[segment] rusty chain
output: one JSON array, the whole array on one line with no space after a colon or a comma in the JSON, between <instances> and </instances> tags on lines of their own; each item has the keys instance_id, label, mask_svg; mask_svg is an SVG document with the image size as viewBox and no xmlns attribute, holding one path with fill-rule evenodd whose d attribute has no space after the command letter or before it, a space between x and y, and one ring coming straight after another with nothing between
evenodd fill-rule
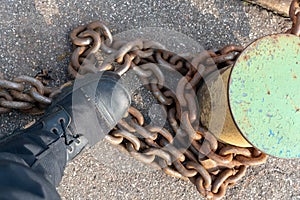
<instances>
[{"instance_id":1,"label":"rusty chain","mask_svg":"<svg viewBox=\"0 0 300 200\"><path fill-rule=\"evenodd\" d=\"M150 90L165 110L170 127L169 129L147 124L143 115L137 108L131 107L128 111L127 117L121 120L118 124L104 139L135 158L171 176L186 180L190 180L201 194L210 199L219 199L224 196L227 188L232 186L245 175L247 167L264 163L268 156L254 148L243 148L221 143L208 131L203 129L199 123L196 102L195 91L204 78L213 71L232 65L243 50L242 46L229 45L219 50L210 50L204 51L195 56L184 58L164 49L162 45L156 42L137 39L132 41L115 40L107 26L103 22L96 21L84 26L80 26L74 29L70 35L74 48L68 68L68 72L72 78L80 78L89 73L110 70L122 75L129 70L133 70L143 83L146 88ZM22 75L9 81L0 76L0 113L6 113L14 109L33 114L40 114L51 102L53 97L60 93L61 89L70 83L67 83L58 88L51 88L44 85L42 81L28 76ZM293 0L290 9L290 16L294 26L286 32L300 36L300 0ZM182 75L174 92L164 86L165 78L163 74L161 67L178 72ZM97 65L97 55L100 51L112 55L114 60Z\"/></svg>"},{"instance_id":2,"label":"rusty chain","mask_svg":"<svg viewBox=\"0 0 300 200\"><path fill-rule=\"evenodd\" d=\"M294 34L295 35L300 36L300 0L293 0L291 3L289 11L289 15L292 22L292 28L286 31L286 33Z\"/></svg>"}]
</instances>

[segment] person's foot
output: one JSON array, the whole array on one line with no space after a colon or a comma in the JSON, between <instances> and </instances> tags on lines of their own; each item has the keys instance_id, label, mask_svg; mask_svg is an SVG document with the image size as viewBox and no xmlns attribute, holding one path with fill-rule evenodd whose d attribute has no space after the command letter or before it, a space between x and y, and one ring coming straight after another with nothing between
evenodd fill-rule
<instances>
[{"instance_id":1,"label":"person's foot","mask_svg":"<svg viewBox=\"0 0 300 200\"><path fill-rule=\"evenodd\" d=\"M65 87L62 92L54 100L50 107L46 110L45 115L40 118L40 120L28 128L24 129L18 129L0 141L0 155L29 167L43 176L52 183L56 185L60 182L66 162L71 160L80 153L83 148L88 145L93 145L110 132L127 111L130 105L130 96L128 91L120 82L120 77L111 71L97 74L89 74L83 79L75 80L72 85Z\"/></svg>"},{"instance_id":2,"label":"person's foot","mask_svg":"<svg viewBox=\"0 0 300 200\"><path fill-rule=\"evenodd\" d=\"M46 110L45 115L41 117L39 121L27 129L18 129L13 132L10 137L5 138L1 142L0 153L3 148L8 152L15 151L13 146L22 145L22 137L37 137L42 141L38 141L44 145L48 145L63 137L67 152L67 161L72 159L81 152L84 147L88 145L92 146L108 134L128 110L131 101L129 92L121 83L120 76L112 72L103 72L105 73L89 74L83 79L77 79L69 86L65 87L62 91L53 101L50 107ZM14 144L17 138L21 137L18 144ZM6 148L4 143L11 143ZM13 137L15 139L9 139Z\"/></svg>"},{"instance_id":3,"label":"person's foot","mask_svg":"<svg viewBox=\"0 0 300 200\"><path fill-rule=\"evenodd\" d=\"M67 159L71 160L88 144L92 146L106 136L110 131L126 113L130 105L130 95L128 91L121 83L120 76L112 72L103 72L105 73L93 74L88 74L84 79L76 79L71 86L67 86L54 100L50 107L46 111L45 116L40 121L43 125L43 129L45 129L64 138L67 149Z\"/></svg>"}]
</instances>

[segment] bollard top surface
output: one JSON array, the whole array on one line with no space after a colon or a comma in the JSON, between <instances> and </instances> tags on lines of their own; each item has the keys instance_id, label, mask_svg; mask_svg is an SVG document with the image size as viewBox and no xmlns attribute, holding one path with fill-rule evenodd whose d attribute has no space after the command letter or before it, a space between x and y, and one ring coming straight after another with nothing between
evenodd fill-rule
<instances>
[{"instance_id":1,"label":"bollard top surface","mask_svg":"<svg viewBox=\"0 0 300 200\"><path fill-rule=\"evenodd\" d=\"M288 34L278 34L264 37L257 40L248 46L241 54L235 64L231 72L229 83L228 96L230 109L234 120L238 128L245 138L254 146L265 153L276 157L285 158L300 158L300 37Z\"/></svg>"}]
</instances>

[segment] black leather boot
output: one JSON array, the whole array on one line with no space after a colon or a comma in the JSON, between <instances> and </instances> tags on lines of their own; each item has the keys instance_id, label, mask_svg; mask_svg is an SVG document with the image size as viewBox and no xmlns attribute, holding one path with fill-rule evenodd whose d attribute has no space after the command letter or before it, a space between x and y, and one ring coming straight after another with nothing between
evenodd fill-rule
<instances>
[{"instance_id":1,"label":"black leather boot","mask_svg":"<svg viewBox=\"0 0 300 200\"><path fill-rule=\"evenodd\" d=\"M61 137L65 138L65 142L68 148L68 161L78 154L83 145L88 144L92 146L105 137L110 131L126 113L130 105L131 97L128 91L121 81L120 76L112 72L103 72L105 73L93 74L89 74L83 79L76 79L71 87L66 87L60 95L54 101L51 106L47 109L46 114L49 116L46 121L44 118L44 128L53 133L57 134Z\"/></svg>"},{"instance_id":2,"label":"black leather boot","mask_svg":"<svg viewBox=\"0 0 300 200\"><path fill-rule=\"evenodd\" d=\"M87 145L93 145L106 135L126 113L130 105L130 95L126 88L120 82L120 77L111 71L98 74L89 74L83 79L75 80L71 86L64 88L62 92L54 101L41 119L29 128L16 130L9 136L0 142L0 155L7 157L6 155L12 155L15 157L20 158L20 162L25 162L29 167L45 176L54 186L60 182L66 162L74 158Z\"/></svg>"}]
</instances>

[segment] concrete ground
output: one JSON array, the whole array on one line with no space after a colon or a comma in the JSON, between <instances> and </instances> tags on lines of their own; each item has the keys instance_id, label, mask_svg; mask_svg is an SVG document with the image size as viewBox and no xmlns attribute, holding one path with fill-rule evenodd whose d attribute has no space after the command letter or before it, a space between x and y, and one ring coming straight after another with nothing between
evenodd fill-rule
<instances>
[{"instance_id":1,"label":"concrete ground","mask_svg":"<svg viewBox=\"0 0 300 200\"><path fill-rule=\"evenodd\" d=\"M70 46L68 34L76 25L88 23L93 20L100 19L106 22L114 34L120 33L127 30L143 27L163 27L178 31L197 41L205 48L221 47L226 44L232 43L246 45L254 39L264 35L285 31L290 25L290 21L258 7L249 5L237 0L216 1L212 0L124 0L88 0L84 1L58 0L29 1L21 0L2 0L0 6L0 71L6 78L11 78L21 74L34 75L42 69L50 69L55 80L52 84L59 85L67 80L66 67L69 60ZM175 179L167 176L161 172L155 171L127 156L105 142L101 142L91 149L86 151L67 166L63 180L58 189L63 199L154 199L158 200L167 199L203 199L191 183ZM289 160L270 158L266 164L248 169L247 175L235 186L227 191L226 199L300 199L300 160ZM0 137L14 129L31 121L34 117L15 112L8 114L2 115L0 121Z\"/></svg>"}]
</instances>

